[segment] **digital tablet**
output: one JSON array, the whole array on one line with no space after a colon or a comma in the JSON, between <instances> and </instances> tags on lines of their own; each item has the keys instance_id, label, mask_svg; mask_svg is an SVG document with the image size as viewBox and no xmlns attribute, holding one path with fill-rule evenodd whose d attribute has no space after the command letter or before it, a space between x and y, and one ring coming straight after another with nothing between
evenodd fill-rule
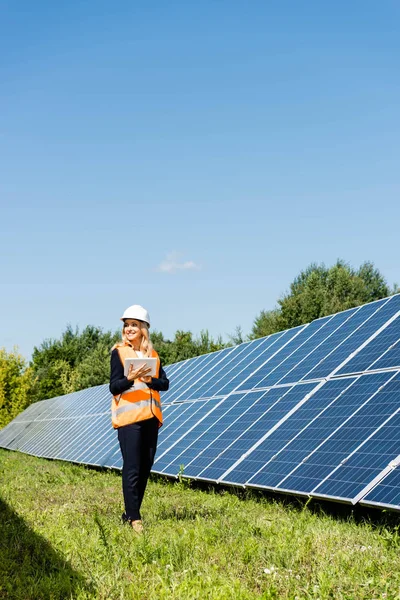
<instances>
[{"instance_id":1,"label":"digital tablet","mask_svg":"<svg viewBox=\"0 0 400 600\"><path fill-rule=\"evenodd\" d=\"M145 364L146 364L148 368L151 368L151 371L145 376L155 376L156 372L157 358L151 357L144 357L142 358L126 358L124 362L124 376L128 375L130 365L133 364L135 369L136 369Z\"/></svg>"}]
</instances>

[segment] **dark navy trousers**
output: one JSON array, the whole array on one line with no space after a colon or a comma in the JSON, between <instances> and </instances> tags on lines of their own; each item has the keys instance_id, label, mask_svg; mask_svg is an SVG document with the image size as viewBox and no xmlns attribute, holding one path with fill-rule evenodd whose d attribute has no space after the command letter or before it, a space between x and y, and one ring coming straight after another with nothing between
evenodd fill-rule
<instances>
[{"instance_id":1,"label":"dark navy trousers","mask_svg":"<svg viewBox=\"0 0 400 600\"><path fill-rule=\"evenodd\" d=\"M136 520L141 519L140 510L148 479L154 460L157 446L159 423L155 417L150 419L131 424L118 428L118 438L123 459L122 478L122 483L125 508L124 520Z\"/></svg>"}]
</instances>

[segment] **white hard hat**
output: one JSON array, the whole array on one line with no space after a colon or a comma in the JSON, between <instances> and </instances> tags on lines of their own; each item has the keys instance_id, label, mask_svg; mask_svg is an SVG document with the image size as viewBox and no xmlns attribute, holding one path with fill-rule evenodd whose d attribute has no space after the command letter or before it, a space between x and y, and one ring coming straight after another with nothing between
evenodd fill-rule
<instances>
[{"instance_id":1,"label":"white hard hat","mask_svg":"<svg viewBox=\"0 0 400 600\"><path fill-rule=\"evenodd\" d=\"M146 309L139 305L132 305L125 310L123 316L122 314L121 320L130 319L135 319L146 322L150 328L150 318L149 314Z\"/></svg>"}]
</instances>

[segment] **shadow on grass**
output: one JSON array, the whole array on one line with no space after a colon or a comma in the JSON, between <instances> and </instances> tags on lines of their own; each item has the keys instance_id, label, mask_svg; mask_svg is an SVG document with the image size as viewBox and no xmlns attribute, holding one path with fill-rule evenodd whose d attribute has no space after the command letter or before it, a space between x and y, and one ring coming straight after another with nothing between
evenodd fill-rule
<instances>
[{"instance_id":1,"label":"shadow on grass","mask_svg":"<svg viewBox=\"0 0 400 600\"><path fill-rule=\"evenodd\" d=\"M300 512L306 510L314 514L321 516L328 516L332 517L338 521L360 523L369 523L373 528L378 529L385 528L389 530L397 531L399 524L399 514L393 511L378 509L380 508L369 507L358 504L354 505L345 503L337 502L333 500L299 496L264 490L248 489L242 490L236 490L237 495L245 500L250 499L257 501L265 499L272 502L276 502L281 505Z\"/></svg>"},{"instance_id":2,"label":"shadow on grass","mask_svg":"<svg viewBox=\"0 0 400 600\"><path fill-rule=\"evenodd\" d=\"M206 481L183 478L184 487L221 494L229 493L244 501L251 500L258 502L264 501L273 502L292 510L300 512L307 510L314 514L322 516L326 515L334 518L339 521L362 523L369 523L374 529L385 529L396 534L400 537L400 524L398 512L360 505L353 505L333 501L306 497L253 488L245 488L241 486L228 485ZM171 478L162 474L152 474L153 481L178 485L178 478ZM178 519L188 518L185 514L179 516L171 515ZM191 514L189 518L195 518ZM400 538L397 546L400 546Z\"/></svg>"},{"instance_id":3,"label":"shadow on grass","mask_svg":"<svg viewBox=\"0 0 400 600\"><path fill-rule=\"evenodd\" d=\"M76 598L79 592L85 593L87 598L94 590L81 574L74 570L71 566L60 554L55 551L46 539L36 533L0 498L0 599L4 598L16 600L64 600L68 598Z\"/></svg>"}]
</instances>

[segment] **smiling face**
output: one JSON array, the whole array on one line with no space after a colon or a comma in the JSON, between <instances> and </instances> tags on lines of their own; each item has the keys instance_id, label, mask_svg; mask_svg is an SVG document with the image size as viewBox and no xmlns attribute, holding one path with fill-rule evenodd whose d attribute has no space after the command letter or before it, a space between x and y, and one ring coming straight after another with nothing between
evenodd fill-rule
<instances>
[{"instance_id":1,"label":"smiling face","mask_svg":"<svg viewBox=\"0 0 400 600\"><path fill-rule=\"evenodd\" d=\"M135 348L139 350L142 338L142 333L141 329L142 325L142 322L136 319L124 319L124 333L128 342Z\"/></svg>"}]
</instances>

